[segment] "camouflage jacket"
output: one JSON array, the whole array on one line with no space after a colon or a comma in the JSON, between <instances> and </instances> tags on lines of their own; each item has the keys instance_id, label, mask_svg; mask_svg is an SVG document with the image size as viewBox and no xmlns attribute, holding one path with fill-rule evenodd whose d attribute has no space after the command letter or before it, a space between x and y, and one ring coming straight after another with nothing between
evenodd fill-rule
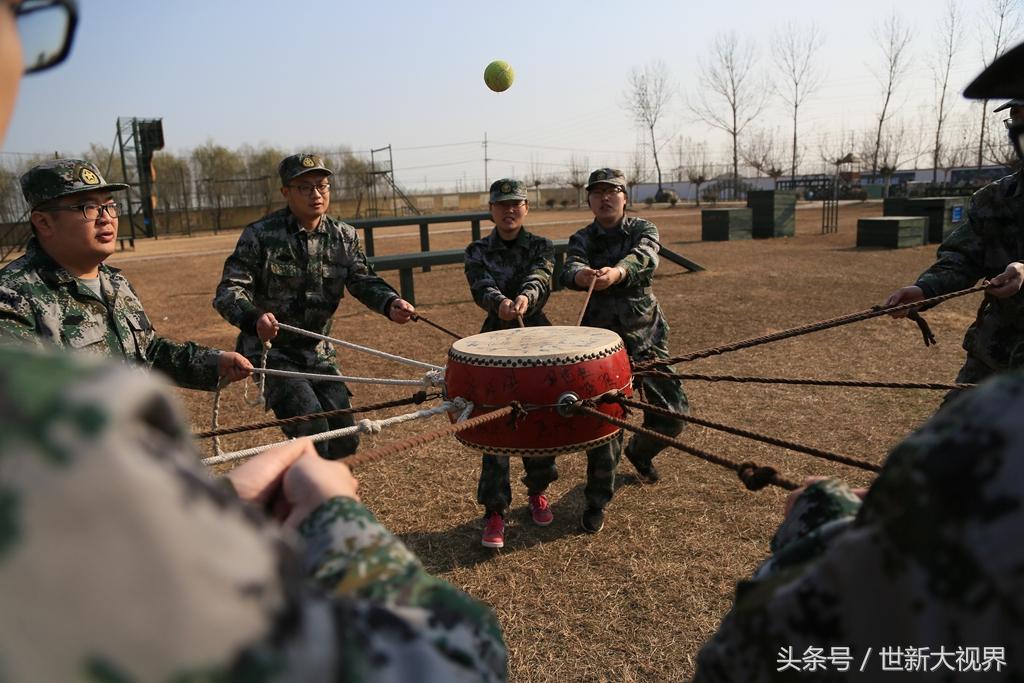
<instances>
[{"instance_id":1,"label":"camouflage jacket","mask_svg":"<svg viewBox=\"0 0 1024 683\"><path fill-rule=\"evenodd\" d=\"M846 486L832 480L812 485L800 497L773 539L774 555L748 580L738 584L734 606L698 656L696 682L720 682L889 680L884 670L900 671L893 679L916 681L1024 681L1024 591L1020 590L1024 567L1024 422L1024 374L1014 372L991 381L951 403L894 449L861 505Z\"/></svg>"},{"instance_id":2,"label":"camouflage jacket","mask_svg":"<svg viewBox=\"0 0 1024 683\"><path fill-rule=\"evenodd\" d=\"M485 332L516 327L519 322L501 320L497 314L498 307L505 298L514 299L521 294L529 300L528 312L523 316L525 326L551 325L542 310L550 294L553 269L553 245L549 239L529 233L525 229L521 229L512 247L507 247L495 228L487 237L471 243L465 250L464 270L475 302L488 313L480 331Z\"/></svg>"},{"instance_id":3,"label":"camouflage jacket","mask_svg":"<svg viewBox=\"0 0 1024 683\"><path fill-rule=\"evenodd\" d=\"M583 319L584 325L609 329L620 335L630 356L635 360L668 356L667 344L669 325L651 289L654 273L658 265L659 234L656 226L649 221L635 217L626 217L615 227L607 231L596 221L575 233L570 239L561 281L564 286L578 290L582 289L575 283L575 275L585 267L597 269L607 266L619 266L625 269L626 277L614 286L602 291L594 291Z\"/></svg>"},{"instance_id":4,"label":"camouflage jacket","mask_svg":"<svg viewBox=\"0 0 1024 683\"><path fill-rule=\"evenodd\" d=\"M236 349L255 363L263 350L256 332L255 323L263 313L270 312L282 323L325 335L330 334L332 320L346 289L366 306L385 315L392 301L399 296L392 287L375 274L367 262L354 228L325 215L314 231L303 230L286 206L245 227L233 252L226 261L213 303L214 307L227 321L241 330ZM268 362L279 359L300 367L334 362L334 347L328 343L293 333L282 332L273 340Z\"/></svg>"},{"instance_id":5,"label":"camouflage jacket","mask_svg":"<svg viewBox=\"0 0 1024 683\"><path fill-rule=\"evenodd\" d=\"M99 278L105 301L61 267L31 238L24 255L0 270L0 342L24 342L35 345L46 344L70 350L95 353L125 359L152 367L166 374L183 388L213 390L217 387L219 351L190 342L177 343L157 335L134 289L118 269L101 264Z\"/></svg>"},{"instance_id":6,"label":"camouflage jacket","mask_svg":"<svg viewBox=\"0 0 1024 683\"><path fill-rule=\"evenodd\" d=\"M983 278L990 278L1004 271L1009 262L1024 261L1024 184L1019 172L1003 178L978 191L971 199L966 218L943 242L938 250L938 260L918 278L917 283L927 298L971 287ZM974 324L969 327L963 345L970 354L997 371L1024 367L1024 291L1004 299L987 298Z\"/></svg>"},{"instance_id":7,"label":"camouflage jacket","mask_svg":"<svg viewBox=\"0 0 1024 683\"><path fill-rule=\"evenodd\" d=\"M0 670L4 681L483 681L505 680L506 654L498 623L490 610L449 583L427 574L415 556L356 500L335 497L318 507L301 523L298 534L287 534L259 511L241 503L224 481L210 481L198 464L199 455L173 399L161 385L141 372L66 355L37 354L31 350L0 349L0 564Z\"/></svg>"}]
</instances>

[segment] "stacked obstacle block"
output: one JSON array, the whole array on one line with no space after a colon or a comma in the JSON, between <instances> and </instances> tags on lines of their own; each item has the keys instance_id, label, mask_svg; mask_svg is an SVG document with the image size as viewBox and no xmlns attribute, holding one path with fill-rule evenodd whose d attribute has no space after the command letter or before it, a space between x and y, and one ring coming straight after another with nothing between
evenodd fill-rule
<instances>
[{"instance_id":1,"label":"stacked obstacle block","mask_svg":"<svg viewBox=\"0 0 1024 683\"><path fill-rule=\"evenodd\" d=\"M702 227L701 236L702 241L723 241L745 239L752 239L752 211L748 208L730 208L728 209L706 209L701 212Z\"/></svg>"},{"instance_id":2,"label":"stacked obstacle block","mask_svg":"<svg viewBox=\"0 0 1024 683\"><path fill-rule=\"evenodd\" d=\"M922 245L926 243L925 239L928 227L928 218L919 216L885 216L879 217L858 219L856 247L869 247L902 248Z\"/></svg>"},{"instance_id":3,"label":"stacked obstacle block","mask_svg":"<svg viewBox=\"0 0 1024 683\"><path fill-rule=\"evenodd\" d=\"M747 192L747 206L752 212L752 230L754 238L767 238L789 236L794 236L795 229L796 194L792 192L783 192L772 190L760 190Z\"/></svg>"},{"instance_id":4,"label":"stacked obstacle block","mask_svg":"<svg viewBox=\"0 0 1024 683\"><path fill-rule=\"evenodd\" d=\"M941 243L961 221L966 219L968 197L928 197L926 198L890 198L883 201L883 215L888 216L922 216L928 218L928 228L925 237L925 243Z\"/></svg>"}]
</instances>

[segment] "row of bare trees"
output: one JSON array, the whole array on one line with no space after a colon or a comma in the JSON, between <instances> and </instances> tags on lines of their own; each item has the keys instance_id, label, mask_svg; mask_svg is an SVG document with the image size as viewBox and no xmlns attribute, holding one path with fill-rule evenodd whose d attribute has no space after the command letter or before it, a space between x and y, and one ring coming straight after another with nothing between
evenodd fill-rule
<instances>
[{"instance_id":1,"label":"row of bare trees","mask_svg":"<svg viewBox=\"0 0 1024 683\"><path fill-rule=\"evenodd\" d=\"M158 210L167 212L206 209L222 210L231 208L260 206L269 211L280 199L277 165L289 152L267 145L256 147L248 145L233 150L209 141L184 155L161 150L153 155L153 190ZM377 177L370 174L370 162L345 148L339 148L323 154L326 163L334 172L332 182L332 197L342 199L363 197ZM3 158L6 163L0 167L0 222L15 222L23 217L27 208L22 199L17 179L24 171L48 158L41 155ZM97 165L109 182L124 182L124 175L119 154L94 143L79 156Z\"/></svg>"},{"instance_id":2,"label":"row of bare trees","mask_svg":"<svg viewBox=\"0 0 1024 683\"><path fill-rule=\"evenodd\" d=\"M969 114L957 112L952 76L966 49L967 22L959 0L945 0L926 39L915 24L914 31L895 10L876 24L872 35L878 51L870 66L879 88L879 102L871 129L818 141L820 159L826 166L856 155L863 170L875 178L889 176L904 163L926 157L934 168L933 181L937 181L939 170L971 164L1002 164L1014 161L1001 130L992 131L988 102L980 107L980 125L968 122ZM773 32L771 43L772 79L763 66L755 43L732 31L714 36L704 57L698 60L698 90L684 99L684 111L693 122L700 121L728 135L733 187L739 187L741 162L770 177L797 176L806 145L801 144L800 111L827 80L820 55L826 39L815 24L790 23ZM623 105L649 140L660 194L664 178L659 151L674 140L679 147L677 177L684 176L695 184L706 182L709 169L707 144L675 136L659 137L657 128L668 116L676 91L665 62L657 61L632 69L623 95ZM976 6L981 26L977 43L985 66L1020 38L1021 0L986 0ZM925 108L930 111L909 124L901 113L908 76L915 60L927 59L935 97ZM788 144L781 142L780 132L759 125L770 105L773 94L786 107L792 125ZM839 141L847 146L840 153L828 148Z\"/></svg>"}]
</instances>

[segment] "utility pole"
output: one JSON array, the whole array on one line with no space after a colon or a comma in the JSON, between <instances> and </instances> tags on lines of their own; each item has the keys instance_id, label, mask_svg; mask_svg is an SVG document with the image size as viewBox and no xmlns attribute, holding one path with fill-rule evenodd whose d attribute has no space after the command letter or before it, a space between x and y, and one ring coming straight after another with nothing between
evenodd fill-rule
<instances>
[{"instance_id":1,"label":"utility pole","mask_svg":"<svg viewBox=\"0 0 1024 683\"><path fill-rule=\"evenodd\" d=\"M484 170L485 182L484 189L486 192L489 188L488 167L488 163L489 159L487 155L488 143L487 138L487 134L485 131L483 144L484 154Z\"/></svg>"}]
</instances>

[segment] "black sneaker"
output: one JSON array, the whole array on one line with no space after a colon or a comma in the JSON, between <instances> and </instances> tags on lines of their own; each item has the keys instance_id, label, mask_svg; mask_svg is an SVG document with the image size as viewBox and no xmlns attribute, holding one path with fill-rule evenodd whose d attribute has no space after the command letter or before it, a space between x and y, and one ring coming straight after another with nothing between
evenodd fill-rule
<instances>
[{"instance_id":1,"label":"black sneaker","mask_svg":"<svg viewBox=\"0 0 1024 683\"><path fill-rule=\"evenodd\" d=\"M582 515L580 524L583 531L593 534L602 530L604 523L604 512L602 508L595 508L587 507L584 511Z\"/></svg>"},{"instance_id":2,"label":"black sneaker","mask_svg":"<svg viewBox=\"0 0 1024 683\"><path fill-rule=\"evenodd\" d=\"M645 463L639 462L633 456L631 450L627 448L624 453L634 467L637 473L637 477L642 483L649 484L657 483L660 479L660 474L651 461Z\"/></svg>"}]
</instances>

